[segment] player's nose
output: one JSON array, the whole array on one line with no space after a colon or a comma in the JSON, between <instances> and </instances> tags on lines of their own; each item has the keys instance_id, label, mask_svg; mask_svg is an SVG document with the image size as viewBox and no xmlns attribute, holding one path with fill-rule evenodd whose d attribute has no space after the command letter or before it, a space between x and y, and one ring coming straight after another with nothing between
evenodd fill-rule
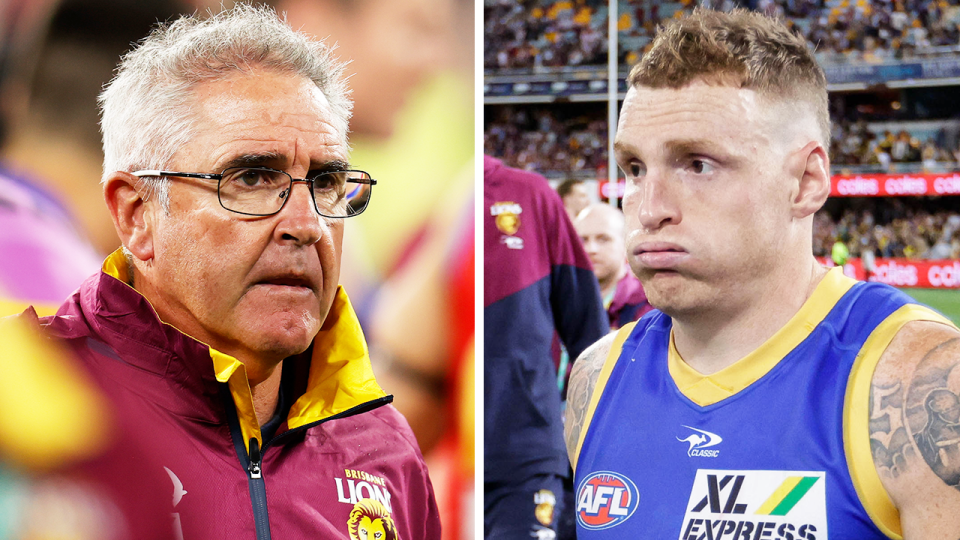
<instances>
[{"instance_id":1,"label":"player's nose","mask_svg":"<svg viewBox=\"0 0 960 540\"><path fill-rule=\"evenodd\" d=\"M681 215L676 193L670 179L663 175L654 174L653 171L649 171L644 179L642 187L642 195L638 209L640 224L647 230L657 230L670 223L674 224L679 222Z\"/></svg>"}]
</instances>

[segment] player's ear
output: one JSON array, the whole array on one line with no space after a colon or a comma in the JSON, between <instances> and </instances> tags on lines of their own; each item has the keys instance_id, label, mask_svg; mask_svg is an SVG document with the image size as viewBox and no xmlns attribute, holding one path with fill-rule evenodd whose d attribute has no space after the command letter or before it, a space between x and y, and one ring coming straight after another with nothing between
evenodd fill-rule
<instances>
[{"instance_id":1,"label":"player's ear","mask_svg":"<svg viewBox=\"0 0 960 540\"><path fill-rule=\"evenodd\" d=\"M790 196L791 212L794 217L798 219L811 215L822 207L830 193L830 166L828 153L818 141L811 141L794 155L790 168L792 185Z\"/></svg>"},{"instance_id":2,"label":"player's ear","mask_svg":"<svg viewBox=\"0 0 960 540\"><path fill-rule=\"evenodd\" d=\"M139 260L148 260L153 258L152 227L152 208L155 204L148 204L138 188L139 182L138 178L126 172L118 171L105 176L103 189L105 201L110 212L117 232L123 245Z\"/></svg>"}]
</instances>

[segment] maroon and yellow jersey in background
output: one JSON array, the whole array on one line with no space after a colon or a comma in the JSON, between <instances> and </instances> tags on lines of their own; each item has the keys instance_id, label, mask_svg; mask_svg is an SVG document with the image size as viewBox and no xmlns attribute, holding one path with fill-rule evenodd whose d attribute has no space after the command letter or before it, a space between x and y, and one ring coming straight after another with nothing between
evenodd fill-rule
<instances>
[{"instance_id":1,"label":"maroon and yellow jersey in background","mask_svg":"<svg viewBox=\"0 0 960 540\"><path fill-rule=\"evenodd\" d=\"M540 175L506 167L496 159L484 157L484 364L485 482L519 481L537 474L567 475L568 465L563 439L560 400L551 348L552 338L555 330L574 358L609 331L599 292L599 287L577 234L563 208L559 197Z\"/></svg>"}]
</instances>

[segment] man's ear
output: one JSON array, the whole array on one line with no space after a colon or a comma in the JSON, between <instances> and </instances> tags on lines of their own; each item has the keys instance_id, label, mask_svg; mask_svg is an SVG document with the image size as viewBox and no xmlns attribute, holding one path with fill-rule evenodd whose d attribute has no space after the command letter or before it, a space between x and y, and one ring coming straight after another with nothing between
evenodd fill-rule
<instances>
[{"instance_id":1,"label":"man's ear","mask_svg":"<svg viewBox=\"0 0 960 540\"><path fill-rule=\"evenodd\" d=\"M812 215L824 205L830 193L830 165L828 153L818 141L811 141L798 152L793 158L795 162L791 164L792 181L796 182L791 193L791 212L794 218L800 219Z\"/></svg>"},{"instance_id":2,"label":"man's ear","mask_svg":"<svg viewBox=\"0 0 960 540\"><path fill-rule=\"evenodd\" d=\"M137 188L140 179L126 172L118 171L109 174L105 178L103 191L106 204L111 214L117 232L123 245L139 260L148 260L154 258L152 237L153 229L152 203L148 205Z\"/></svg>"}]
</instances>

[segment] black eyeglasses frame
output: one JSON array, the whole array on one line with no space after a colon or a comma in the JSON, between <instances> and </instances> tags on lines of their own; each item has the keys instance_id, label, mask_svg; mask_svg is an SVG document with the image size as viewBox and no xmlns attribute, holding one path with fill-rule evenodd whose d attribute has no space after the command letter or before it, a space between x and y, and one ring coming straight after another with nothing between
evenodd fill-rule
<instances>
[{"instance_id":1,"label":"black eyeglasses frame","mask_svg":"<svg viewBox=\"0 0 960 540\"><path fill-rule=\"evenodd\" d=\"M285 206L289 196L285 197L283 202L277 210L267 214L243 212L232 209L224 205L220 192L220 184L226 171L237 169L262 170L280 173L288 177L290 181L289 187L290 191L295 183L306 183L312 187L316 179L325 174L350 173L360 173L367 178L351 179L347 182L363 185L371 185L370 193L364 206L357 212L344 215L327 215L322 212L317 204L314 189L309 189L315 210L320 216L332 219L344 219L362 214L369 205L372 195L372 187L377 185L377 181L369 176L372 176L365 171L353 169L330 171L319 173L312 179L298 179L284 171L267 167L230 167L219 173L197 173L155 170L143 170L130 173L134 176L141 177L180 177L213 180L217 181L217 191L218 201L225 210L238 214L259 217L267 217L278 214Z\"/></svg>"}]
</instances>

